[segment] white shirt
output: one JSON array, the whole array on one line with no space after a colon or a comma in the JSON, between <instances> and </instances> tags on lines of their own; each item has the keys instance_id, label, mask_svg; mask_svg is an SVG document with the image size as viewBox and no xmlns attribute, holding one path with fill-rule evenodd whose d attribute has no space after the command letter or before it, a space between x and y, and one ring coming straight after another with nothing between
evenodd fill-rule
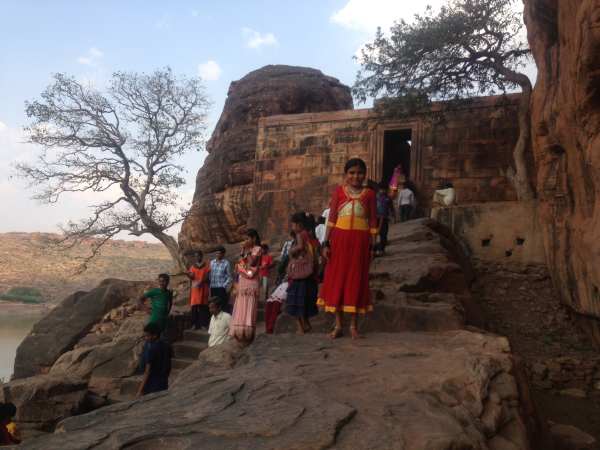
<instances>
[{"instance_id":1,"label":"white shirt","mask_svg":"<svg viewBox=\"0 0 600 450\"><path fill-rule=\"evenodd\" d=\"M229 327L231 319L231 315L226 312L222 311L217 315L212 317L210 323L208 332L210 336L209 337L208 346L210 347L222 344L229 340Z\"/></svg>"},{"instance_id":2,"label":"white shirt","mask_svg":"<svg viewBox=\"0 0 600 450\"><path fill-rule=\"evenodd\" d=\"M319 224L315 229L315 233L316 237L320 244L323 244L325 237L326 229L326 225L324 224Z\"/></svg>"},{"instance_id":3,"label":"white shirt","mask_svg":"<svg viewBox=\"0 0 600 450\"><path fill-rule=\"evenodd\" d=\"M415 197L413 192L409 189L407 188L403 188L399 193L398 204L402 206L403 205L414 205L415 201Z\"/></svg>"},{"instance_id":4,"label":"white shirt","mask_svg":"<svg viewBox=\"0 0 600 450\"><path fill-rule=\"evenodd\" d=\"M321 216L325 218L325 223L327 224L330 212L330 208L326 208L322 213Z\"/></svg>"}]
</instances>

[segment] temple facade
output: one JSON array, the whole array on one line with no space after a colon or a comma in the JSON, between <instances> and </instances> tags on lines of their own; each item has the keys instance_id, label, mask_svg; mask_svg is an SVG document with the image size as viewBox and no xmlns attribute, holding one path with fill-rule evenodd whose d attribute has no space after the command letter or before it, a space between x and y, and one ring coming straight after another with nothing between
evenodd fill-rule
<instances>
[{"instance_id":1,"label":"temple facade","mask_svg":"<svg viewBox=\"0 0 600 450\"><path fill-rule=\"evenodd\" d=\"M368 163L368 178L375 182L388 182L395 168L399 166L415 188L421 213L427 215L433 193L442 183L451 182L455 188L458 204L468 204L516 200L516 195L507 175L512 163L512 152L518 136L517 108L518 94L506 96L479 97L466 104L434 103L428 110L400 118L392 118L381 115L374 109L348 110L329 112L269 116L259 119L254 178L254 197L249 223L267 236L276 237L284 235L288 229L288 217L297 210L305 210L318 215L326 207L332 189L342 180L344 163L351 157L360 157Z\"/></svg>"}]
</instances>

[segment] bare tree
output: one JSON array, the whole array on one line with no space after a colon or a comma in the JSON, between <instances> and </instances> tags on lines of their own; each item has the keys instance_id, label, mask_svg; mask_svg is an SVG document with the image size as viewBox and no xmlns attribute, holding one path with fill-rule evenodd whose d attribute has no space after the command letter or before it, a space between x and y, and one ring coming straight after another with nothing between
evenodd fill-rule
<instances>
[{"instance_id":1,"label":"bare tree","mask_svg":"<svg viewBox=\"0 0 600 450\"><path fill-rule=\"evenodd\" d=\"M519 86L522 92L518 111L519 136L513 152L515 170L510 174L519 199L525 200L533 198L533 191L527 174L526 153L530 146L530 101L532 85L528 77L520 71L530 52L528 47L522 38L523 22L521 15L515 12L515 0L449 0L436 14L429 6L424 15L416 15L412 24L402 20L395 23L387 37L379 29L374 41L364 47L360 61L362 66L353 89L354 95L363 101L369 96L375 97L380 94L407 99L448 100L465 98L475 95L487 95Z\"/></svg>"},{"instance_id":2,"label":"bare tree","mask_svg":"<svg viewBox=\"0 0 600 450\"><path fill-rule=\"evenodd\" d=\"M43 150L34 164L17 164L17 174L29 180L33 188L39 189L34 198L47 203L56 203L63 194L75 192L116 192L115 198L92 206L91 217L79 222L70 222L63 228L65 242L73 244L89 238L95 238L90 257L86 259L84 265L97 255L102 245L122 231L137 236L151 234L165 245L178 269L185 269L185 264L176 240L165 231L183 220L185 213L177 207L177 189L184 184L183 167L176 160L189 150L200 150L203 146L209 102L199 79L174 76L170 68L147 74L119 72L114 73L105 93L64 74L55 74L53 83L41 94L41 99L26 103L26 112L32 123L26 129L30 142L41 145Z\"/></svg>"}]
</instances>

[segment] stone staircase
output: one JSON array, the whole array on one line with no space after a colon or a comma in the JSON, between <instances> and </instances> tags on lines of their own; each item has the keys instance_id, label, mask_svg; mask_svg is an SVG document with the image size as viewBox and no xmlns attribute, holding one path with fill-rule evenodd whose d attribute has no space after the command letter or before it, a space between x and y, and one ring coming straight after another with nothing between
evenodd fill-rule
<instances>
[{"instance_id":1,"label":"stone staircase","mask_svg":"<svg viewBox=\"0 0 600 450\"><path fill-rule=\"evenodd\" d=\"M208 347L209 333L205 330L198 330L188 329L183 332L183 339L177 341L172 344L173 351L172 366L170 377L170 382L176 379L180 372L188 367L197 360L200 353ZM121 381L119 396L113 399L117 401L125 401L132 400L135 396L142 379L141 374L136 376L128 377ZM264 333L264 303L260 302L258 307L257 316L257 335Z\"/></svg>"}]
</instances>

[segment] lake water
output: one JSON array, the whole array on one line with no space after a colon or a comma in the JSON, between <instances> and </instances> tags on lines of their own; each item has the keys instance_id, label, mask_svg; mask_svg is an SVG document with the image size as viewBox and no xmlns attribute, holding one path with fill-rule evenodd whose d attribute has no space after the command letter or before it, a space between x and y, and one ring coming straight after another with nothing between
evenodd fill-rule
<instances>
[{"instance_id":1,"label":"lake water","mask_svg":"<svg viewBox=\"0 0 600 450\"><path fill-rule=\"evenodd\" d=\"M33 326L42 316L41 314L23 314L12 311L8 312L0 310L0 378L7 382L12 375L16 350L21 342L29 332Z\"/></svg>"}]
</instances>

